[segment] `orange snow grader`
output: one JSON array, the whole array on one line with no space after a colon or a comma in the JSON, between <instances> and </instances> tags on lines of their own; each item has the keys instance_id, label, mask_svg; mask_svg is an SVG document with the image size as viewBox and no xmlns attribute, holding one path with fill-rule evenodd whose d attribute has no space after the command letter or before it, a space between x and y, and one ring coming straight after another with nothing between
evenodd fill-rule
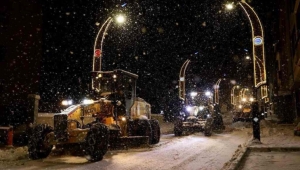
<instances>
[{"instance_id":1,"label":"orange snow grader","mask_svg":"<svg viewBox=\"0 0 300 170\"><path fill-rule=\"evenodd\" d=\"M97 95L94 99L85 100L78 104L70 106L61 112L47 116L40 114L36 121L31 127L28 132L28 151L30 159L39 159L47 157L50 153L54 146L57 148L67 149L71 152L85 156L90 161L97 161L101 160L109 148L127 147L131 144L135 143L135 147L144 144L155 144L159 142L160 138L160 127L158 121L151 119L151 105L142 99L136 97L136 85L137 75L121 70L113 70L115 71L98 72L94 72L93 79L93 85ZM64 103L69 103L65 101Z\"/></svg>"}]
</instances>

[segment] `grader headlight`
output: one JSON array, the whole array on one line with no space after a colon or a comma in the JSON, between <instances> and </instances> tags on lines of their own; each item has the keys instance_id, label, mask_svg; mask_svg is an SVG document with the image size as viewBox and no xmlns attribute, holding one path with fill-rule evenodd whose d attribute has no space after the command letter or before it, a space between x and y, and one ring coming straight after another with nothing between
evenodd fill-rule
<instances>
[{"instance_id":1,"label":"grader headlight","mask_svg":"<svg viewBox=\"0 0 300 170\"><path fill-rule=\"evenodd\" d=\"M126 121L126 117L122 116L121 119L122 121Z\"/></svg>"},{"instance_id":2,"label":"grader headlight","mask_svg":"<svg viewBox=\"0 0 300 170\"><path fill-rule=\"evenodd\" d=\"M71 100L63 100L62 103L63 106L68 106L73 104L73 101Z\"/></svg>"},{"instance_id":3,"label":"grader headlight","mask_svg":"<svg viewBox=\"0 0 300 170\"><path fill-rule=\"evenodd\" d=\"M84 105L93 104L95 102L91 99L84 99L82 102Z\"/></svg>"}]
</instances>

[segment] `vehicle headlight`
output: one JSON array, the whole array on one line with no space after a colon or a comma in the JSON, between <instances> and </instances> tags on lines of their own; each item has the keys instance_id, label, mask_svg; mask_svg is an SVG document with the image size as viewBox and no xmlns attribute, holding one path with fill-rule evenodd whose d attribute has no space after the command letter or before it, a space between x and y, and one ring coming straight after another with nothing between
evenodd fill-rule
<instances>
[{"instance_id":1,"label":"vehicle headlight","mask_svg":"<svg viewBox=\"0 0 300 170\"><path fill-rule=\"evenodd\" d=\"M126 121L126 117L122 116L121 119L122 121Z\"/></svg>"},{"instance_id":2,"label":"vehicle headlight","mask_svg":"<svg viewBox=\"0 0 300 170\"><path fill-rule=\"evenodd\" d=\"M66 106L74 104L73 103L73 101L71 100L63 100L62 103L62 105Z\"/></svg>"},{"instance_id":3,"label":"vehicle headlight","mask_svg":"<svg viewBox=\"0 0 300 170\"><path fill-rule=\"evenodd\" d=\"M94 101L90 99L84 99L83 102L83 104L90 104L94 103Z\"/></svg>"},{"instance_id":4,"label":"vehicle headlight","mask_svg":"<svg viewBox=\"0 0 300 170\"><path fill-rule=\"evenodd\" d=\"M199 106L200 111L202 111L204 108L204 106Z\"/></svg>"},{"instance_id":5,"label":"vehicle headlight","mask_svg":"<svg viewBox=\"0 0 300 170\"><path fill-rule=\"evenodd\" d=\"M118 100L116 104L117 106L121 106L122 104L122 102Z\"/></svg>"},{"instance_id":6,"label":"vehicle headlight","mask_svg":"<svg viewBox=\"0 0 300 170\"><path fill-rule=\"evenodd\" d=\"M186 111L191 112L192 111L192 107L191 106L187 106L186 109Z\"/></svg>"}]
</instances>

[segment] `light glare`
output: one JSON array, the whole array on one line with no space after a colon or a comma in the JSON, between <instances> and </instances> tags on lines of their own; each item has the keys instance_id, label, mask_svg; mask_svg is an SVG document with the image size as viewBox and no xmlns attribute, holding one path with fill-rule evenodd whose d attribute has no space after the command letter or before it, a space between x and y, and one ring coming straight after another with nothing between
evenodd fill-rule
<instances>
[{"instance_id":1,"label":"light glare","mask_svg":"<svg viewBox=\"0 0 300 170\"><path fill-rule=\"evenodd\" d=\"M233 8L233 4L227 4L225 5L228 10L232 10Z\"/></svg>"},{"instance_id":2,"label":"light glare","mask_svg":"<svg viewBox=\"0 0 300 170\"><path fill-rule=\"evenodd\" d=\"M205 95L209 97L210 95L211 97L211 92L210 91L206 91L205 94Z\"/></svg>"},{"instance_id":3,"label":"light glare","mask_svg":"<svg viewBox=\"0 0 300 170\"><path fill-rule=\"evenodd\" d=\"M124 23L125 21L125 17L123 15L119 15L116 17L116 21L119 23Z\"/></svg>"},{"instance_id":4,"label":"light glare","mask_svg":"<svg viewBox=\"0 0 300 170\"><path fill-rule=\"evenodd\" d=\"M192 92L189 94L193 97L197 96L197 92Z\"/></svg>"},{"instance_id":5,"label":"light glare","mask_svg":"<svg viewBox=\"0 0 300 170\"><path fill-rule=\"evenodd\" d=\"M90 104L94 103L94 101L90 99L84 99L83 102L83 104L87 105L85 104Z\"/></svg>"},{"instance_id":6,"label":"light glare","mask_svg":"<svg viewBox=\"0 0 300 170\"><path fill-rule=\"evenodd\" d=\"M71 105L73 104L72 100L63 100L62 103L62 105L66 106Z\"/></svg>"}]
</instances>

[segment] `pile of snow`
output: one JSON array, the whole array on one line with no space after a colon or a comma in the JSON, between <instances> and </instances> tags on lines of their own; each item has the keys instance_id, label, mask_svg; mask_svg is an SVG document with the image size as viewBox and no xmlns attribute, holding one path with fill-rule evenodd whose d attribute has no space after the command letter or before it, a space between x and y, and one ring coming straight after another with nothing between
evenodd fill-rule
<instances>
[{"instance_id":1,"label":"pile of snow","mask_svg":"<svg viewBox=\"0 0 300 170\"><path fill-rule=\"evenodd\" d=\"M174 132L174 126L173 122L162 122L164 123L160 123L160 126L161 134L169 134Z\"/></svg>"},{"instance_id":2,"label":"pile of snow","mask_svg":"<svg viewBox=\"0 0 300 170\"><path fill-rule=\"evenodd\" d=\"M28 157L27 147L12 147L10 148L4 148L0 150L0 161L11 161L16 160L27 159Z\"/></svg>"}]
</instances>

